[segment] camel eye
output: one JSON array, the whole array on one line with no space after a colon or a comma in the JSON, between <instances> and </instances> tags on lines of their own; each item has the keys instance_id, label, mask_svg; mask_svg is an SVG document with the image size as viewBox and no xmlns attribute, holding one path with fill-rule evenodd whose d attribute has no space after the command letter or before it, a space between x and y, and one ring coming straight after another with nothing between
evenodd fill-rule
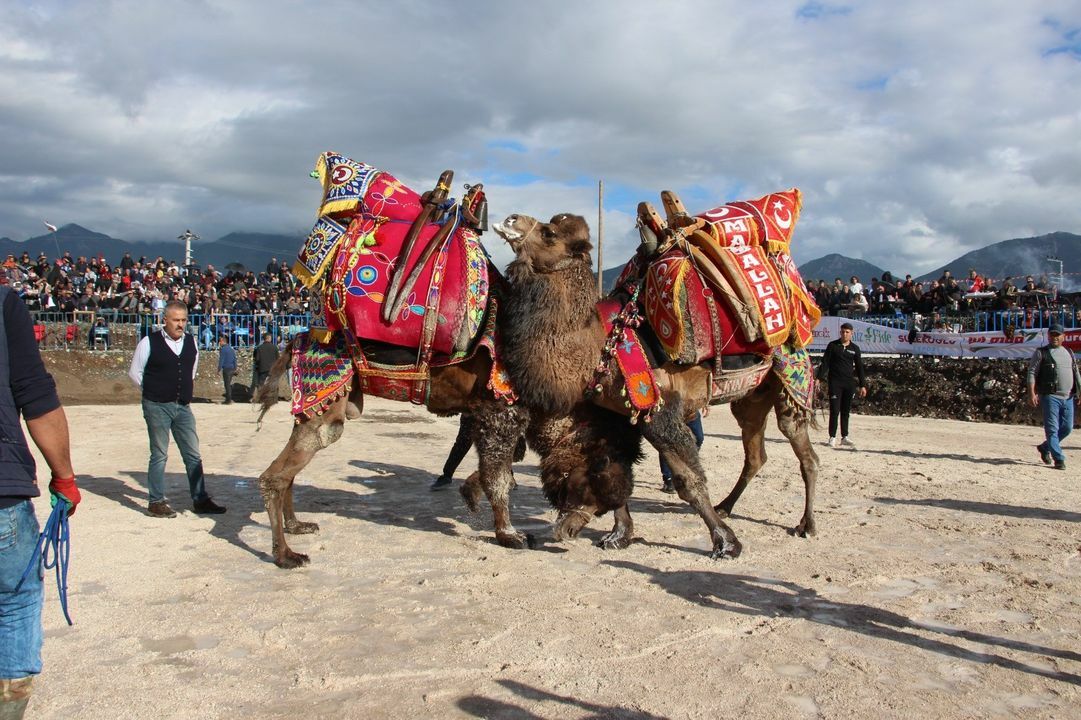
<instances>
[{"instance_id":1,"label":"camel eye","mask_svg":"<svg viewBox=\"0 0 1081 720\"><path fill-rule=\"evenodd\" d=\"M546 226L541 228L541 235L544 240L549 244L554 243L555 233L550 227Z\"/></svg>"}]
</instances>

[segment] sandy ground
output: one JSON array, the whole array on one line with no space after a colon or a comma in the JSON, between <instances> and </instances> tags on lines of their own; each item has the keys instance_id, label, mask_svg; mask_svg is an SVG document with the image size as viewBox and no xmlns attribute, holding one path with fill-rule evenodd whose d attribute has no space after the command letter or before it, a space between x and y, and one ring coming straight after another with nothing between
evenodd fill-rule
<instances>
[{"instance_id":1,"label":"sandy ground","mask_svg":"<svg viewBox=\"0 0 1081 720\"><path fill-rule=\"evenodd\" d=\"M510 551L493 544L490 513L469 514L455 491L428 491L456 432L456 420L436 418L407 405L370 399L364 419L349 424L343 441L320 453L297 483L300 518L319 521L320 534L292 538L293 547L312 556L310 567L286 572L270 563L268 522L257 491L257 478L291 431L287 406L276 406L257 435L250 405L195 404L210 489L229 514L202 518L189 512L179 455L173 449L167 474L179 518L149 518L145 511L146 435L138 406L81 406L68 408L84 501L72 523L71 605L75 626L66 627L50 579L45 610L45 665L28 718L538 718L1081 717L1081 494L1077 435L1067 443L1072 470L1061 474L1038 464L1037 429L907 418L853 417L858 452L818 447L822 462L818 499L819 537L803 541L785 533L799 519L803 490L795 458L772 426L768 446L772 459L738 506L733 524L746 549L738 561L710 561L704 524L678 500L660 492L653 453L642 463L632 508L640 541L617 553L592 546L612 520L598 518L577 541L557 545L549 539L553 514L540 494L535 455L516 466L515 523L542 541L537 551ZM704 457L715 502L725 495L743 460L735 422L723 407L707 418ZM463 478L476 464L470 456L458 473Z\"/></svg>"}]
</instances>

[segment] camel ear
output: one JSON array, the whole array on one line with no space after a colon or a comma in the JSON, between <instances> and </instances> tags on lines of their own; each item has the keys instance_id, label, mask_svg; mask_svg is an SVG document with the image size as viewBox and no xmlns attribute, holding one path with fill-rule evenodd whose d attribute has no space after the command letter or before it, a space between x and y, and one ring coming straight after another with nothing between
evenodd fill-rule
<instances>
[{"instance_id":1,"label":"camel ear","mask_svg":"<svg viewBox=\"0 0 1081 720\"><path fill-rule=\"evenodd\" d=\"M593 247L588 239L574 239L568 243L567 247L570 255L581 259L586 259L590 258Z\"/></svg>"}]
</instances>

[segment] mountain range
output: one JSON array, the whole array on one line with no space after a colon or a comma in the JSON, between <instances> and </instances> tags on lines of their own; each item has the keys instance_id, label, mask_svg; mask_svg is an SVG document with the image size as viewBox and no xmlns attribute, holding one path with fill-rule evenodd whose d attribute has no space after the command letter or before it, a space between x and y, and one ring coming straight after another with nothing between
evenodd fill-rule
<instances>
[{"instance_id":1,"label":"mountain range","mask_svg":"<svg viewBox=\"0 0 1081 720\"><path fill-rule=\"evenodd\" d=\"M1000 280L1008 275L1014 277L1058 272L1060 259L1068 288L1080 284L1081 274L1081 235L1064 232L1055 232L1040 236L1006 240L966 253L932 271L919 276L917 280L938 279L947 268L955 277L966 278L971 267L982 275ZM27 252L35 259L41 252L53 259L66 251L74 257L103 254L108 262L116 264L127 251L136 259L143 255L151 259L161 256L167 260L182 260L184 249L182 241L130 242L96 232L75 224L68 224L51 233L18 242L6 237L0 238L0 257ZM285 234L233 232L215 240L193 243L193 261L202 266L211 264L220 269L235 263L248 269L262 270L272 258L291 264L304 239L302 234ZM865 283L883 275L884 269L864 260L833 253L808 262L798 268L805 280L859 277ZM623 264L603 270L604 288L610 288L622 270ZM894 276L902 279L909 269L889 269Z\"/></svg>"},{"instance_id":2,"label":"mountain range","mask_svg":"<svg viewBox=\"0 0 1081 720\"><path fill-rule=\"evenodd\" d=\"M0 239L0 258L12 253L17 257L27 251L35 260L42 252L52 260L69 251L73 257L103 255L110 264L117 264L127 251L137 260L143 255L152 260L160 256L167 260L182 261L185 249L182 241L129 242L96 232L75 224L68 224L49 234L33 237L21 243L6 237ZM214 241L192 243L193 262L201 266L211 265L220 270L234 262L247 269L262 270L272 258L292 264L304 240L304 235L232 232Z\"/></svg>"},{"instance_id":3,"label":"mountain range","mask_svg":"<svg viewBox=\"0 0 1081 720\"><path fill-rule=\"evenodd\" d=\"M967 278L971 269L975 269L980 275L1000 281L1006 277L1022 278L1026 275L1055 274L1062 270L1065 274L1064 285L1070 287L1079 284L1073 277L1073 273L1081 272L1081 235L1064 232L1055 232L1040 236L1005 240L964 254L936 269L916 277L917 282L939 279L947 269L956 278ZM800 272L805 280L822 279L830 281L837 276L846 281L853 275L858 276L865 283L875 277L882 277L884 269L862 260L831 254L800 266ZM903 279L908 269L891 270L891 274L896 278Z\"/></svg>"}]
</instances>

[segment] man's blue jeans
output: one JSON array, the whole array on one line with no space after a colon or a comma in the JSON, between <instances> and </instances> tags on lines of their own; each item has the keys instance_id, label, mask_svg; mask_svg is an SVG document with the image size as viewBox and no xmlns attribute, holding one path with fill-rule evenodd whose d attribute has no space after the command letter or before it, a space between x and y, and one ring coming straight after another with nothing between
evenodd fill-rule
<instances>
[{"instance_id":1,"label":"man's blue jeans","mask_svg":"<svg viewBox=\"0 0 1081 720\"><path fill-rule=\"evenodd\" d=\"M161 403L150 401L144 398L142 402L143 415L148 428L150 451L148 478L149 503L165 501L165 488L164 471L168 453L169 434L173 436L182 455L193 501L198 502L210 498L205 490L204 475L194 417L189 406L176 403Z\"/></svg>"},{"instance_id":2,"label":"man's blue jeans","mask_svg":"<svg viewBox=\"0 0 1081 720\"><path fill-rule=\"evenodd\" d=\"M1059 443L1071 433L1074 419L1074 397L1061 398L1051 395L1041 395L1040 400L1044 421L1044 428L1047 441L1041 445L1041 449L1047 448L1056 463L1062 463L1066 460Z\"/></svg>"},{"instance_id":3,"label":"man's blue jeans","mask_svg":"<svg viewBox=\"0 0 1081 720\"><path fill-rule=\"evenodd\" d=\"M40 673L42 666L41 660L42 632L41 619L43 599L43 572L39 562L37 569L31 571L17 592L15 590L34 552L39 534L39 527L31 501L27 500L8 508L0 509L0 679L16 679Z\"/></svg>"}]
</instances>

